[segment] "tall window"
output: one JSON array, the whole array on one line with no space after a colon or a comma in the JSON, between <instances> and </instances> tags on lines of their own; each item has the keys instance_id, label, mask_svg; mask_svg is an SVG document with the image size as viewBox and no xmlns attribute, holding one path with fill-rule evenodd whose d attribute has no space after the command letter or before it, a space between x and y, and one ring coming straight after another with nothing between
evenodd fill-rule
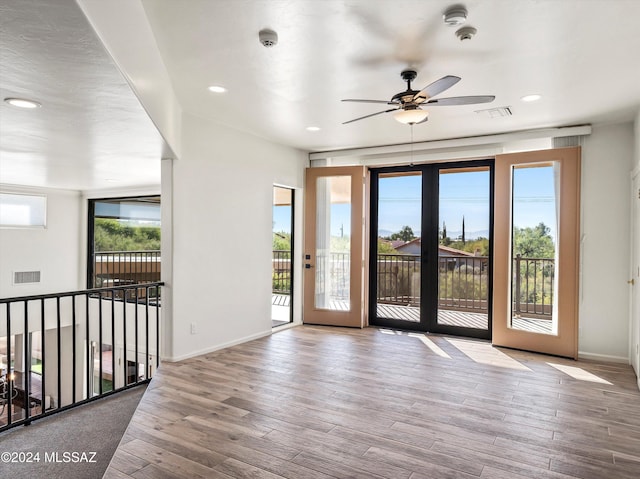
<instances>
[{"instance_id":1,"label":"tall window","mask_svg":"<svg viewBox=\"0 0 640 479\"><path fill-rule=\"evenodd\" d=\"M89 235L88 288L118 286L159 281L161 272L160 241L160 196L143 197L89 200Z\"/></svg>"}]
</instances>

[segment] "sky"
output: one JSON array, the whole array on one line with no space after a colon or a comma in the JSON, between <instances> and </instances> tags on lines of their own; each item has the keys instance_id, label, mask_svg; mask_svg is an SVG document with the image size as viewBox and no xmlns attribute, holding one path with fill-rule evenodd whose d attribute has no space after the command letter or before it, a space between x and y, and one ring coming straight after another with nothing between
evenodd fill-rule
<instances>
[{"instance_id":1,"label":"sky","mask_svg":"<svg viewBox=\"0 0 640 479\"><path fill-rule=\"evenodd\" d=\"M452 238L461 232L463 215L465 223L465 235L471 240L474 233L486 236L489 228L489 171L473 171L461 172L440 175L439 214L439 225L446 224L447 233ZM513 187L515 193L513 210L514 224L519 227L532 227L543 221L551 229L551 233L555 236L555 213L553 169L550 165L545 167L519 168L514 170ZM379 184L379 233L385 236L390 233L399 231L405 225L410 226L416 234L421 230L421 175L405 176L381 178ZM349 205L334 204L331 213L331 236L348 235L350 230L349 214L350 210ZM291 210L289 206L278 206L273 208L274 231L290 232L290 220Z\"/></svg>"}]
</instances>

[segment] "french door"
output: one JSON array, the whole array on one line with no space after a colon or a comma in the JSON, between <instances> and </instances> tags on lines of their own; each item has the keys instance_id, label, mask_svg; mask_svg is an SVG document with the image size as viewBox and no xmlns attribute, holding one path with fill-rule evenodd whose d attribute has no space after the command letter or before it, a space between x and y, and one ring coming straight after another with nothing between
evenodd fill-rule
<instances>
[{"instance_id":1,"label":"french door","mask_svg":"<svg viewBox=\"0 0 640 479\"><path fill-rule=\"evenodd\" d=\"M329 167L325 168L310 168L306 170L305 230L303 266L304 270L304 323L339 326L362 327L366 324L364 305L364 233L365 217L364 212L366 172L365 167Z\"/></svg>"},{"instance_id":2,"label":"french door","mask_svg":"<svg viewBox=\"0 0 640 479\"><path fill-rule=\"evenodd\" d=\"M489 339L491 335L493 192L493 160L467 162L443 163L415 166L380 168L371 171L371 217L369 251L369 320L371 324L396 328L461 335Z\"/></svg>"}]
</instances>

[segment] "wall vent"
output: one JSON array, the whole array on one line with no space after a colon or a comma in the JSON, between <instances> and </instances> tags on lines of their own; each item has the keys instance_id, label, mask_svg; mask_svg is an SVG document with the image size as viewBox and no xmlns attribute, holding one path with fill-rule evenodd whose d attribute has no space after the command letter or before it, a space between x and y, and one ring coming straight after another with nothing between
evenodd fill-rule
<instances>
[{"instance_id":1,"label":"wall vent","mask_svg":"<svg viewBox=\"0 0 640 479\"><path fill-rule=\"evenodd\" d=\"M14 284L40 283L41 279L41 271L24 271L22 272L14 272Z\"/></svg>"},{"instance_id":2,"label":"wall vent","mask_svg":"<svg viewBox=\"0 0 640 479\"><path fill-rule=\"evenodd\" d=\"M567 137L556 137L552 138L552 144L553 148L571 147L580 146L582 145L582 136L569 136Z\"/></svg>"}]
</instances>

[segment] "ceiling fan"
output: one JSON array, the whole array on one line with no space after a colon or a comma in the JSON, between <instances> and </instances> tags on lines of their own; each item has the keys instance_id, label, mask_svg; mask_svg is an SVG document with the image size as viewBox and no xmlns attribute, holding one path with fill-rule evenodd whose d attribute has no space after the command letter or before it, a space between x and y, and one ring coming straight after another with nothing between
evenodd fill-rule
<instances>
[{"instance_id":1,"label":"ceiling fan","mask_svg":"<svg viewBox=\"0 0 640 479\"><path fill-rule=\"evenodd\" d=\"M401 74L403 80L407 82L407 90L395 94L389 101L379 100L353 99L343 99L344 102L355 102L393 105L395 107L350 120L342 124L347 124L381 114L395 111L394 118L399 122L411 125L426 122L428 118L428 111L422 109L421 106L451 106L487 103L495 99L494 95L472 96L464 96L436 99L432 98L456 84L462 78L455 76L447 75L433 82L420 91L412 90L411 83L417 76L417 72L413 70L404 70Z\"/></svg>"}]
</instances>

